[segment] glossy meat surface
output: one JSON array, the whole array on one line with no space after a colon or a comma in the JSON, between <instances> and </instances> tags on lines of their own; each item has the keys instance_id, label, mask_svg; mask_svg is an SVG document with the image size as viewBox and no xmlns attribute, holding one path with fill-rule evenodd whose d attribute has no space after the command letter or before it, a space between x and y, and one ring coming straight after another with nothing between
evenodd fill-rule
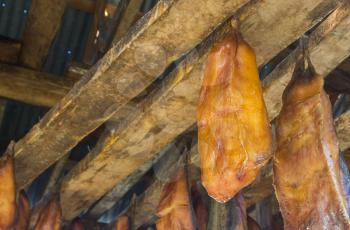
<instances>
[{"instance_id":1,"label":"glossy meat surface","mask_svg":"<svg viewBox=\"0 0 350 230\"><path fill-rule=\"evenodd\" d=\"M160 201L159 205L157 209L157 216L161 218L159 218L156 223L157 230L194 230L195 228L193 219L194 217L192 207L190 201L188 185L186 174L184 169L182 167L172 182L168 183L162 192Z\"/></svg>"},{"instance_id":2,"label":"glossy meat surface","mask_svg":"<svg viewBox=\"0 0 350 230\"><path fill-rule=\"evenodd\" d=\"M331 105L328 97L323 89L323 78L315 73L308 59L308 69L304 68L305 60L301 60L297 65L294 75L283 96L283 108L277 119L277 150L274 159L274 184L281 211L284 221L285 229L313 229L317 230L336 229L350 229L345 190L342 181L340 166L338 145L332 117Z\"/></svg>"},{"instance_id":3,"label":"glossy meat surface","mask_svg":"<svg viewBox=\"0 0 350 230\"><path fill-rule=\"evenodd\" d=\"M61 225L62 215L62 213L59 201L57 198L53 198L40 212L37 222L35 226L34 230L59 230Z\"/></svg>"},{"instance_id":4,"label":"glossy meat surface","mask_svg":"<svg viewBox=\"0 0 350 230\"><path fill-rule=\"evenodd\" d=\"M0 229L3 230L9 229L13 226L16 216L16 195L15 180L13 162L13 157L6 153L0 160Z\"/></svg>"},{"instance_id":5,"label":"glossy meat surface","mask_svg":"<svg viewBox=\"0 0 350 230\"><path fill-rule=\"evenodd\" d=\"M16 224L14 229L17 230L27 230L29 225L30 217L30 208L29 201L24 191L21 191L19 195L17 209L17 217Z\"/></svg>"},{"instance_id":6,"label":"glossy meat surface","mask_svg":"<svg viewBox=\"0 0 350 230\"><path fill-rule=\"evenodd\" d=\"M130 230L130 222L128 217L126 216L120 216L122 217L118 217L118 218L115 225L115 230Z\"/></svg>"},{"instance_id":7,"label":"glossy meat surface","mask_svg":"<svg viewBox=\"0 0 350 230\"><path fill-rule=\"evenodd\" d=\"M265 165L271 154L271 147L272 143L269 122L262 94L262 87L259 79L255 55L252 49L240 36L237 32L231 32L213 47L209 54L205 67L204 78L201 89L197 113L198 131L198 149L200 156L202 176L202 182L209 195L219 202L225 202L232 198L243 188L251 183L256 177L261 167Z\"/></svg>"}]
</instances>

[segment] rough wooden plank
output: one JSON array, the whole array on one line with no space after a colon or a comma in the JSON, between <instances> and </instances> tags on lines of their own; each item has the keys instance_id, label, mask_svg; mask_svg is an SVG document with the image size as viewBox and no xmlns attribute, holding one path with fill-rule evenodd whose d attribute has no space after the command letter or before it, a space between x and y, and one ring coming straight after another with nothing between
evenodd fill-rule
<instances>
[{"instance_id":1,"label":"rough wooden plank","mask_svg":"<svg viewBox=\"0 0 350 230\"><path fill-rule=\"evenodd\" d=\"M102 21L104 16L103 16L106 4L106 0L96 0L95 10L93 15L93 19L88 37L86 44L85 52L84 53L83 62L88 65L93 65L97 60L97 42L100 36L100 27L101 21Z\"/></svg>"},{"instance_id":2,"label":"rough wooden plank","mask_svg":"<svg viewBox=\"0 0 350 230\"><path fill-rule=\"evenodd\" d=\"M59 100L65 96L73 86L75 82L74 80L68 79L59 78L52 75L43 73L20 67L13 66L5 64L0 64L0 96L3 97L23 102L30 104L42 106L51 107L56 104Z\"/></svg>"},{"instance_id":3,"label":"rough wooden plank","mask_svg":"<svg viewBox=\"0 0 350 230\"><path fill-rule=\"evenodd\" d=\"M22 39L23 46L20 58L20 62L25 66L35 69L41 69L42 66L48 54L51 44L53 41L61 23L61 19L65 11L67 4L67 0L32 0L30 9Z\"/></svg>"},{"instance_id":4,"label":"rough wooden plank","mask_svg":"<svg viewBox=\"0 0 350 230\"><path fill-rule=\"evenodd\" d=\"M48 167L63 156L87 135L111 117L114 112L140 93L159 76L170 63L181 56L196 44L200 42L215 26L248 0L218 0L214 2L210 0L199 0L195 1L189 0L162 0L147 14L143 17L129 33L100 60L98 64L89 71L74 87L37 125L33 127L27 135L15 145L15 150L17 181L18 188L23 188Z\"/></svg>"},{"instance_id":5,"label":"rough wooden plank","mask_svg":"<svg viewBox=\"0 0 350 230\"><path fill-rule=\"evenodd\" d=\"M311 60L315 67L317 72L325 77L345 59L350 53L350 8L348 3L331 14L327 21L326 21L310 35L309 42L310 55ZM290 80L295 66L295 59L299 50L295 50L275 68L273 72L263 81L264 91L264 97L270 119L274 119L278 114L282 105L282 93ZM323 35L327 33L327 37Z\"/></svg>"},{"instance_id":6,"label":"rough wooden plank","mask_svg":"<svg viewBox=\"0 0 350 230\"><path fill-rule=\"evenodd\" d=\"M130 1L125 11L124 15L121 20L120 24L117 29L116 33L113 40L113 44L116 44L126 33L135 22L140 16L140 9L142 5L143 1L144 0L130 0Z\"/></svg>"},{"instance_id":7,"label":"rough wooden plank","mask_svg":"<svg viewBox=\"0 0 350 230\"><path fill-rule=\"evenodd\" d=\"M135 110L125 123L118 128L111 127L111 131L96 147L64 180L61 191L61 202L64 212L65 218L70 219L88 207L96 200L113 188L113 186L136 169L170 142L180 133L192 125L195 121L196 108L201 79L202 66L207 49L221 32L229 26L225 24L200 47L192 52L187 57L159 88L143 102L138 105ZM257 52L257 59L259 64L265 63L294 40L317 23L331 11L335 8L335 1L299 1L295 2L272 0L255 2L246 6L238 16L242 22L240 28L243 35Z\"/></svg>"},{"instance_id":8,"label":"rough wooden plank","mask_svg":"<svg viewBox=\"0 0 350 230\"><path fill-rule=\"evenodd\" d=\"M16 63L17 63L19 54L21 49L21 43L18 41L16 41L2 37L0 35L0 62L4 62L13 64Z\"/></svg>"},{"instance_id":9,"label":"rough wooden plank","mask_svg":"<svg viewBox=\"0 0 350 230\"><path fill-rule=\"evenodd\" d=\"M340 148L343 152L344 151L350 148L350 111L348 111L342 115L336 120L337 134L339 142Z\"/></svg>"},{"instance_id":10,"label":"rough wooden plank","mask_svg":"<svg viewBox=\"0 0 350 230\"><path fill-rule=\"evenodd\" d=\"M86 12L93 13L95 9L95 0L69 0L68 4L68 8L69 7Z\"/></svg>"}]
</instances>

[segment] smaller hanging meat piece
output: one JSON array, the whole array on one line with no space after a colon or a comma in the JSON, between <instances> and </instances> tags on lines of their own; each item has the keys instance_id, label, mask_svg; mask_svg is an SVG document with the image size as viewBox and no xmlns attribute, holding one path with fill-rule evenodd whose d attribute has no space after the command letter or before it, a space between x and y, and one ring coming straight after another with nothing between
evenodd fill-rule
<instances>
[{"instance_id":1,"label":"smaller hanging meat piece","mask_svg":"<svg viewBox=\"0 0 350 230\"><path fill-rule=\"evenodd\" d=\"M247 216L247 222L248 230L261 230L260 226L259 225L254 219L249 216Z\"/></svg>"},{"instance_id":2,"label":"smaller hanging meat piece","mask_svg":"<svg viewBox=\"0 0 350 230\"><path fill-rule=\"evenodd\" d=\"M40 212L38 219L34 228L34 230L59 230L61 225L62 213L59 200L57 197L53 197Z\"/></svg>"},{"instance_id":3,"label":"smaller hanging meat piece","mask_svg":"<svg viewBox=\"0 0 350 230\"><path fill-rule=\"evenodd\" d=\"M14 230L27 230L29 225L30 217L30 208L29 201L24 191L22 190L19 195L17 209L17 219Z\"/></svg>"},{"instance_id":4,"label":"smaller hanging meat piece","mask_svg":"<svg viewBox=\"0 0 350 230\"><path fill-rule=\"evenodd\" d=\"M241 37L237 31L232 31L213 47L209 54L205 65L204 78L201 89L197 113L198 133L198 150L200 155L202 182L209 195L219 202L226 202L236 195L239 191L254 181L261 168L265 165L271 156L272 141L269 122L262 93L254 51Z\"/></svg>"},{"instance_id":5,"label":"smaller hanging meat piece","mask_svg":"<svg viewBox=\"0 0 350 230\"><path fill-rule=\"evenodd\" d=\"M190 200L189 194L188 183L185 170L183 166L179 171L174 179L166 185L161 194L160 202L157 209L157 215L159 218L156 223L157 230L194 230L195 228L193 211Z\"/></svg>"},{"instance_id":6,"label":"smaller hanging meat piece","mask_svg":"<svg viewBox=\"0 0 350 230\"><path fill-rule=\"evenodd\" d=\"M273 161L274 183L276 194L284 221L284 229L289 230L299 229L318 230L343 229L350 229L349 214L347 208L347 198L343 184L339 158L339 149L333 121L330 101L323 88L323 77L315 72L303 43L303 55L297 62L293 76L283 95L283 106L276 123L277 133L277 150Z\"/></svg>"},{"instance_id":7,"label":"smaller hanging meat piece","mask_svg":"<svg viewBox=\"0 0 350 230\"><path fill-rule=\"evenodd\" d=\"M71 230L83 230L85 229L83 224L80 218L75 218L77 219L74 219L70 227Z\"/></svg>"},{"instance_id":8,"label":"smaller hanging meat piece","mask_svg":"<svg viewBox=\"0 0 350 230\"><path fill-rule=\"evenodd\" d=\"M130 230L130 221L128 216L122 216L118 217L118 218L115 223L115 228L113 229L118 230Z\"/></svg>"},{"instance_id":9,"label":"smaller hanging meat piece","mask_svg":"<svg viewBox=\"0 0 350 230\"><path fill-rule=\"evenodd\" d=\"M10 145L8 152L4 156L0 158L0 230L4 230L11 229L15 221L16 215L16 194L15 179L14 170L13 159L12 155L9 150L13 148Z\"/></svg>"}]
</instances>

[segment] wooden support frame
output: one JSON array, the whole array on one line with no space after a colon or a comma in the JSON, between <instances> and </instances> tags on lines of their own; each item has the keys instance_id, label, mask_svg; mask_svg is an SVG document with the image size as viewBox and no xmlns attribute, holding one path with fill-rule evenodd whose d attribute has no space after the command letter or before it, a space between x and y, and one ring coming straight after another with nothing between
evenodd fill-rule
<instances>
[{"instance_id":1,"label":"wooden support frame","mask_svg":"<svg viewBox=\"0 0 350 230\"><path fill-rule=\"evenodd\" d=\"M21 42L6 38L0 36L0 62L11 63L9 64L14 64L18 62L18 59L21 48Z\"/></svg>"},{"instance_id":2,"label":"wooden support frame","mask_svg":"<svg viewBox=\"0 0 350 230\"><path fill-rule=\"evenodd\" d=\"M218 24L249 0L234 0L230 1L220 0L213 5L211 0L199 0L195 1L185 0L162 0L147 14L143 17L131 31L99 61L99 63L90 70L57 105L48 112L38 124L33 127L25 137L15 144L17 187L22 188L28 185L43 171L66 154L82 139L110 118L120 108L150 85L165 69L173 61L179 58L198 43ZM211 14L206 13L209 6L211 7ZM27 167L29 161L32 167ZM162 31L162 33L155 33L155 31ZM57 130L61 131L58 136Z\"/></svg>"},{"instance_id":3,"label":"wooden support frame","mask_svg":"<svg viewBox=\"0 0 350 230\"><path fill-rule=\"evenodd\" d=\"M207 49L221 32L217 32L216 35L212 35L202 47L192 52L167 79L162 86L136 107L141 111L136 113L122 126L114 129L110 134L105 135L97 146L64 180L61 191L62 205L65 214L65 218L70 219L86 208L106 192L112 189L111 185L118 182L159 151L179 134L192 125L195 121L195 114L198 94L200 86L202 66ZM274 1L267 1L246 6L240 15L242 22L240 28L244 37L254 48L257 52L257 60L260 65L266 62L310 28L337 7L333 2L321 1L317 2L301 1L297 3ZM293 17L296 21L291 22L289 17L285 17L289 12L285 4L293 4ZM280 7L283 13L272 16L270 12ZM105 175L115 175L110 177L109 183L100 183ZM83 193L78 200L72 196L78 192ZM288 25L287 31L293 31L293 33L279 33ZM260 15L269 15L269 20L264 20ZM271 34L279 34L273 41ZM311 16L319 18L310 20ZM152 141L152 148L148 147ZM279 24L273 23L278 20ZM271 33L266 33L267 29ZM304 9L308 7L309 11Z\"/></svg>"},{"instance_id":4,"label":"wooden support frame","mask_svg":"<svg viewBox=\"0 0 350 230\"><path fill-rule=\"evenodd\" d=\"M43 73L26 68L19 67L11 65L4 64L0 64L0 96L2 97L40 106L51 107L55 105L59 100L65 96L74 85L75 81L71 79L59 78L50 74Z\"/></svg>"},{"instance_id":5,"label":"wooden support frame","mask_svg":"<svg viewBox=\"0 0 350 230\"><path fill-rule=\"evenodd\" d=\"M30 9L29 14L27 19L22 41L23 45L22 51L20 56L20 60L21 64L25 66L34 69L39 70L41 69L48 54L50 47L53 42L57 32L61 24L61 18L63 17L67 4L68 0L32 0Z\"/></svg>"}]
</instances>

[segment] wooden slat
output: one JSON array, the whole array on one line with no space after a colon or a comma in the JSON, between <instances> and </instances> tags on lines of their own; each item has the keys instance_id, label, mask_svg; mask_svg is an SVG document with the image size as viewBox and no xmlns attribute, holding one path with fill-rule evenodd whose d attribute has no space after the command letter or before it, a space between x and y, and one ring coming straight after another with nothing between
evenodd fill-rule
<instances>
[{"instance_id":1,"label":"wooden slat","mask_svg":"<svg viewBox=\"0 0 350 230\"><path fill-rule=\"evenodd\" d=\"M95 4L96 0L69 0L68 4L68 8L69 7L86 12L93 13L95 9Z\"/></svg>"},{"instance_id":2,"label":"wooden slat","mask_svg":"<svg viewBox=\"0 0 350 230\"><path fill-rule=\"evenodd\" d=\"M111 128L110 134L105 136L93 151L73 169L63 182L61 192L61 202L64 212L65 218L69 219L74 217L107 192L117 183L136 169L170 142L180 133L192 125L195 121L197 99L201 81L202 65L206 52L215 39L220 33L216 32L202 46L191 53L155 92L139 105L136 110L120 128ZM258 63L263 64L296 39L303 33L317 23L335 7L335 1L277 1L260 1L255 4L248 4L238 17L242 20L240 27L243 35L256 51ZM108 183L106 183L106 175L108 175ZM274 15L270 12L279 12Z\"/></svg>"},{"instance_id":3,"label":"wooden slat","mask_svg":"<svg viewBox=\"0 0 350 230\"><path fill-rule=\"evenodd\" d=\"M332 13L326 22L311 34L309 40L310 58L318 73L325 77L343 61L350 55L350 30L348 29L350 25L350 7L346 4L345 6ZM295 59L299 49L293 52L275 68L273 72L263 81L264 91L264 97L270 119L274 119L278 114L282 105L282 94L286 86L290 80L295 66ZM327 33L327 37L323 35Z\"/></svg>"},{"instance_id":4,"label":"wooden slat","mask_svg":"<svg viewBox=\"0 0 350 230\"><path fill-rule=\"evenodd\" d=\"M348 111L342 115L336 120L337 134L340 147L341 151L344 151L350 148L350 111Z\"/></svg>"},{"instance_id":5,"label":"wooden slat","mask_svg":"<svg viewBox=\"0 0 350 230\"><path fill-rule=\"evenodd\" d=\"M32 70L25 68L13 66L5 64L0 64L0 96L3 97L23 102L30 104L42 106L51 107L67 94L74 84L75 80L59 78L55 76Z\"/></svg>"},{"instance_id":6,"label":"wooden slat","mask_svg":"<svg viewBox=\"0 0 350 230\"><path fill-rule=\"evenodd\" d=\"M96 0L95 6L95 10L93 15L93 19L88 37L84 54L83 61L85 64L89 65L93 65L96 60L97 50L97 42L99 38L100 34L100 22L103 18L103 14L105 9L106 4L106 0Z\"/></svg>"},{"instance_id":7,"label":"wooden slat","mask_svg":"<svg viewBox=\"0 0 350 230\"><path fill-rule=\"evenodd\" d=\"M43 171L73 148L78 142L112 116L114 112L140 93L163 72L167 66L201 41L214 27L248 0L217 0L214 5L213 0L162 0L147 14L143 17L131 31L99 61L97 65L91 69L55 107L51 109L37 125L32 128L28 134L15 145L15 164L18 188L22 188L27 185ZM211 9L209 15L207 9Z\"/></svg>"},{"instance_id":8,"label":"wooden slat","mask_svg":"<svg viewBox=\"0 0 350 230\"><path fill-rule=\"evenodd\" d=\"M48 54L51 45L53 41L61 23L61 19L65 11L67 4L67 0L32 0L30 9L22 39L23 46L20 58L20 62L25 66L35 69L41 69L42 66Z\"/></svg>"},{"instance_id":9,"label":"wooden slat","mask_svg":"<svg viewBox=\"0 0 350 230\"><path fill-rule=\"evenodd\" d=\"M127 7L121 20L120 24L117 29L116 33L113 40L113 44L116 44L126 33L130 28L136 21L140 16L141 15L140 10L143 0L130 0L130 1Z\"/></svg>"},{"instance_id":10,"label":"wooden slat","mask_svg":"<svg viewBox=\"0 0 350 230\"><path fill-rule=\"evenodd\" d=\"M13 64L16 63L17 63L19 54L21 49L21 44L20 42L9 39L4 38L0 36L0 62L4 62Z\"/></svg>"}]
</instances>

